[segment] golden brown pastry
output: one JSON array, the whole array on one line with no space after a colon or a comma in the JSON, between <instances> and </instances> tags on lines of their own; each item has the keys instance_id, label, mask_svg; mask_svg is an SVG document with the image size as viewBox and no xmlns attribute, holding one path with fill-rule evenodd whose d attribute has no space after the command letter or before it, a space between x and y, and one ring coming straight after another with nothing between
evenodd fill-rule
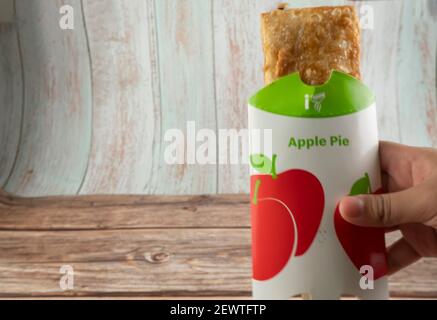
<instances>
[{"instance_id":1,"label":"golden brown pastry","mask_svg":"<svg viewBox=\"0 0 437 320\"><path fill-rule=\"evenodd\" d=\"M302 79L306 84L317 85L325 83L329 78L332 70L338 70L360 79L360 36L359 21L354 6L338 6L336 7L324 7L283 10L279 9L271 12L262 14L262 29L263 45L265 56L265 80L266 85L281 77L299 71Z\"/></svg>"}]
</instances>

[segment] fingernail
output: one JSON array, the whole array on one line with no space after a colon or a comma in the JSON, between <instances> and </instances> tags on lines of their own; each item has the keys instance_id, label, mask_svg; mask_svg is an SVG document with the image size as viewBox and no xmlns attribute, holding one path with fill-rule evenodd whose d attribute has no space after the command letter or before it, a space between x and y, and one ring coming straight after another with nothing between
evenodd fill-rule
<instances>
[{"instance_id":1,"label":"fingernail","mask_svg":"<svg viewBox=\"0 0 437 320\"><path fill-rule=\"evenodd\" d=\"M340 211L341 215L345 218L356 218L362 215L364 210L364 202L362 198L358 196L356 197L347 197L341 201L340 206Z\"/></svg>"}]
</instances>

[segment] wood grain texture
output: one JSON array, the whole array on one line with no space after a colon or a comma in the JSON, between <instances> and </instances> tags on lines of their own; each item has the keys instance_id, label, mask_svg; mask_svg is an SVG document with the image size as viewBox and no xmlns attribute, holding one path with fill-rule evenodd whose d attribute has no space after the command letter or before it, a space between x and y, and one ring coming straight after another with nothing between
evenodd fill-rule
<instances>
[{"instance_id":1,"label":"wood grain texture","mask_svg":"<svg viewBox=\"0 0 437 320\"><path fill-rule=\"evenodd\" d=\"M84 194L103 193L142 193L145 184L150 178L152 170L152 162L150 158L152 154L156 128L155 112L152 70L155 57L151 53L149 41L154 38L145 37L150 34L148 20L150 10L147 1L138 0L124 1L115 0L111 1L104 0L98 1L83 1L83 8L88 35L92 66L93 108L92 147L86 176L80 192Z\"/></svg>"},{"instance_id":2,"label":"wood grain texture","mask_svg":"<svg viewBox=\"0 0 437 320\"><path fill-rule=\"evenodd\" d=\"M255 1L247 0L241 1L222 0L213 2L214 36L214 63L216 67L215 81L216 89L216 100L218 129L234 129L238 131L247 128L247 101L250 96L263 86L263 74L262 70L263 56L260 38L256 35L260 33L259 20L259 15L253 12L262 12L272 9L272 1ZM218 192L223 194L230 193L248 192L249 186L249 170L247 164L230 164L220 164L218 168ZM239 146L239 162L247 156ZM227 149L218 151L227 154Z\"/></svg>"},{"instance_id":3,"label":"wood grain texture","mask_svg":"<svg viewBox=\"0 0 437 320\"><path fill-rule=\"evenodd\" d=\"M260 43L259 16L261 12L273 9L276 3L267 0L251 1L206 0L199 3L194 0L138 0L82 1L53 0L33 1L17 0L17 29L12 25L0 27L1 60L0 79L0 183L13 193L28 196L116 193L155 194L222 194L248 191L248 168L244 165L167 165L164 160L164 152L170 143L163 138L168 129L186 130L187 121L196 121L196 129L241 129L246 127L246 99L262 85L262 55ZM374 89L378 102L378 119L381 138L414 145L437 146L436 67L436 6L434 0L400 1L345 1L297 0L290 3L294 7L333 4L354 4L362 15L370 7L374 16L374 28L362 31L362 65L364 82ZM64 31L59 28L59 8L66 3L73 5L75 16L75 31ZM20 67L18 50L21 45L24 70ZM20 117L24 120L20 130Z\"/></svg>"},{"instance_id":4,"label":"wood grain texture","mask_svg":"<svg viewBox=\"0 0 437 320\"><path fill-rule=\"evenodd\" d=\"M399 42L399 35L402 30L403 20L401 19L402 1L359 1L356 6L359 14L373 14L373 28L363 29L361 34L362 40L362 76L363 80L374 92L376 97L379 135L381 139L400 142L399 103L405 93L398 92L397 80L399 76L398 71L398 61L394 58L398 54Z\"/></svg>"},{"instance_id":5,"label":"wood grain texture","mask_svg":"<svg viewBox=\"0 0 437 320\"><path fill-rule=\"evenodd\" d=\"M425 146L437 146L437 108L436 91L437 85L436 81L437 65L437 11L435 2L431 1L421 0L417 1L403 1L402 20L402 29L399 33L399 49L398 53L399 75L396 79L399 92L399 116L401 128L401 141L404 143Z\"/></svg>"},{"instance_id":6,"label":"wood grain texture","mask_svg":"<svg viewBox=\"0 0 437 320\"><path fill-rule=\"evenodd\" d=\"M206 297L250 297L251 271L249 213L249 200L247 195L196 197L191 198L181 197L98 197L23 199L2 195L0 201L0 297L78 297ZM392 297L437 297L437 264L435 260L425 259L390 278L390 289ZM63 264L74 267L74 290L66 291L59 290L60 268ZM60 216L66 216L66 226L60 226ZM197 210L181 208L181 204ZM162 211L156 208L162 204ZM229 210L230 206L237 210Z\"/></svg>"},{"instance_id":7,"label":"wood grain texture","mask_svg":"<svg viewBox=\"0 0 437 320\"><path fill-rule=\"evenodd\" d=\"M164 141L166 131L170 129L180 129L186 134L187 121L195 121L196 130L206 128L215 130L217 126L216 122L213 53L212 11L212 1L184 0L180 1L168 0L155 0L160 79L161 103L161 141L159 153L154 155L154 160L160 164L160 170L155 173L153 187L147 187L148 193L174 194L184 193L199 194L217 193L217 166L213 164L200 166L191 164L175 165L169 165L164 160L164 150L170 143Z\"/></svg>"},{"instance_id":8,"label":"wood grain texture","mask_svg":"<svg viewBox=\"0 0 437 320\"><path fill-rule=\"evenodd\" d=\"M0 23L9 23L13 22L14 16L14 0L0 0Z\"/></svg>"},{"instance_id":9,"label":"wood grain texture","mask_svg":"<svg viewBox=\"0 0 437 320\"><path fill-rule=\"evenodd\" d=\"M33 230L95 230L118 229L153 228L221 228L250 227L250 216L248 212L249 196L239 195L225 196L141 196L83 196L79 198L60 197L50 198L19 198L4 196L0 199L0 230L8 231Z\"/></svg>"},{"instance_id":10,"label":"wood grain texture","mask_svg":"<svg viewBox=\"0 0 437 320\"><path fill-rule=\"evenodd\" d=\"M16 24L0 24L0 119L0 187L4 185L8 179L13 169L17 154L21 133L23 88L21 52L20 50Z\"/></svg>"},{"instance_id":11,"label":"wood grain texture","mask_svg":"<svg viewBox=\"0 0 437 320\"><path fill-rule=\"evenodd\" d=\"M23 120L20 144L14 169L4 188L10 192L22 195L67 194L76 193L81 183L85 170L89 152L91 121L90 69L85 34L81 24L80 1L67 1L73 7L77 18L74 31L60 29L59 24L59 9L66 1L16 1L18 31L23 60L24 88L24 98Z\"/></svg>"}]
</instances>

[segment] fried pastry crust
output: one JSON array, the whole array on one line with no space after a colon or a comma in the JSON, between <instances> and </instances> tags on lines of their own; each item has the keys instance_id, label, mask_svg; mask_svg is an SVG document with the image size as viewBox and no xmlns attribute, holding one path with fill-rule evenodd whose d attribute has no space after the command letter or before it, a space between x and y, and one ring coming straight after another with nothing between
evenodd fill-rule
<instances>
[{"instance_id":1,"label":"fried pastry crust","mask_svg":"<svg viewBox=\"0 0 437 320\"><path fill-rule=\"evenodd\" d=\"M360 79L360 34L359 21L354 7L350 6L324 7L281 10L275 10L271 12L262 14L262 33L265 58L264 74L266 85L283 76L299 71L302 79L306 83L312 85L320 85L328 81L332 70L337 70L351 75Z\"/></svg>"}]
</instances>

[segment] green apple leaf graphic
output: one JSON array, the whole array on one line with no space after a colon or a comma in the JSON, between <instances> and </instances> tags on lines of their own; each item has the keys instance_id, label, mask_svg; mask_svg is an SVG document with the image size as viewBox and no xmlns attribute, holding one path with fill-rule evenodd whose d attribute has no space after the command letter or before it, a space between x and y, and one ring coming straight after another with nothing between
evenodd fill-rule
<instances>
[{"instance_id":1,"label":"green apple leaf graphic","mask_svg":"<svg viewBox=\"0 0 437 320\"><path fill-rule=\"evenodd\" d=\"M276 168L276 164L277 154L273 155L272 159L269 158L263 154L254 154L250 156L250 161L251 165L254 169L260 173L265 174L270 174L275 180L277 177Z\"/></svg>"},{"instance_id":2,"label":"green apple leaf graphic","mask_svg":"<svg viewBox=\"0 0 437 320\"><path fill-rule=\"evenodd\" d=\"M350 196L354 196L363 194L367 194L372 193L371 188L370 178L367 172L364 177L360 178L353 186L350 193Z\"/></svg>"}]
</instances>

